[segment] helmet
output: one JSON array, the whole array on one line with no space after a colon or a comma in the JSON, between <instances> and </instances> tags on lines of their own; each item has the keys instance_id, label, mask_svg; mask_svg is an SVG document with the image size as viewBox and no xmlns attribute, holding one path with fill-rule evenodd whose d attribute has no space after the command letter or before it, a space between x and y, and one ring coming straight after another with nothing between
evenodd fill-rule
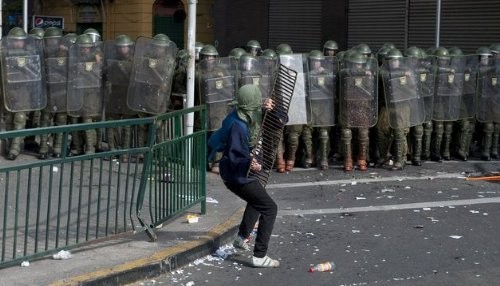
<instances>
[{"instance_id":1,"label":"helmet","mask_svg":"<svg viewBox=\"0 0 500 286\"><path fill-rule=\"evenodd\" d=\"M367 44L361 43L363 44L360 44L355 47L356 51L357 51L364 55L370 54L372 53L370 48Z\"/></svg>"},{"instance_id":2,"label":"helmet","mask_svg":"<svg viewBox=\"0 0 500 286\"><path fill-rule=\"evenodd\" d=\"M377 60L378 60L380 64L390 50L392 49L386 46L383 46L377 53Z\"/></svg>"},{"instance_id":3,"label":"helmet","mask_svg":"<svg viewBox=\"0 0 500 286\"><path fill-rule=\"evenodd\" d=\"M452 56L462 56L463 54L462 50L460 48L456 47L452 47L448 50L451 57Z\"/></svg>"},{"instance_id":4,"label":"helmet","mask_svg":"<svg viewBox=\"0 0 500 286\"><path fill-rule=\"evenodd\" d=\"M207 44L202 48L200 52L200 56L217 56L219 55L218 52L214 46L212 45Z\"/></svg>"},{"instance_id":5,"label":"helmet","mask_svg":"<svg viewBox=\"0 0 500 286\"><path fill-rule=\"evenodd\" d=\"M278 56L274 50L270 49L267 49L263 51L261 56L270 59L274 60L277 59Z\"/></svg>"},{"instance_id":6,"label":"helmet","mask_svg":"<svg viewBox=\"0 0 500 286\"><path fill-rule=\"evenodd\" d=\"M256 40L251 40L247 42L246 47L246 51L250 53L252 53L252 51L255 51L256 54L260 52L261 51L261 47L260 43Z\"/></svg>"},{"instance_id":7,"label":"helmet","mask_svg":"<svg viewBox=\"0 0 500 286\"><path fill-rule=\"evenodd\" d=\"M198 60L199 60L199 53L203 47L204 45L203 43L199 42L195 42L195 59Z\"/></svg>"},{"instance_id":8,"label":"helmet","mask_svg":"<svg viewBox=\"0 0 500 286\"><path fill-rule=\"evenodd\" d=\"M434 51L434 55L438 57L438 58L445 59L449 59L450 53L449 55L449 51L445 48L443 47L439 47Z\"/></svg>"},{"instance_id":9,"label":"helmet","mask_svg":"<svg viewBox=\"0 0 500 286\"><path fill-rule=\"evenodd\" d=\"M387 47L385 48L393 49L397 47L392 43L384 43L381 48Z\"/></svg>"},{"instance_id":10,"label":"helmet","mask_svg":"<svg viewBox=\"0 0 500 286\"><path fill-rule=\"evenodd\" d=\"M120 35L118 35L115 39L115 45L118 46L130 46L134 44L134 43L129 36L122 34Z\"/></svg>"},{"instance_id":11,"label":"helmet","mask_svg":"<svg viewBox=\"0 0 500 286\"><path fill-rule=\"evenodd\" d=\"M241 56L239 60L240 67L243 67L243 69L248 70L253 66L255 66L257 62L257 58L249 54L245 54Z\"/></svg>"},{"instance_id":12,"label":"helmet","mask_svg":"<svg viewBox=\"0 0 500 286\"><path fill-rule=\"evenodd\" d=\"M240 48L235 48L230 51L229 56L233 57L237 59L240 59L241 56L246 54L247 53L244 49Z\"/></svg>"},{"instance_id":13,"label":"helmet","mask_svg":"<svg viewBox=\"0 0 500 286\"><path fill-rule=\"evenodd\" d=\"M334 50L338 50L339 48L337 42L333 40L328 40L328 41L324 43L323 48L324 49Z\"/></svg>"},{"instance_id":14,"label":"helmet","mask_svg":"<svg viewBox=\"0 0 500 286\"><path fill-rule=\"evenodd\" d=\"M73 33L69 33L65 35L64 34L63 39L66 41L70 44L71 44L75 43L78 36L76 35L78 34Z\"/></svg>"},{"instance_id":15,"label":"helmet","mask_svg":"<svg viewBox=\"0 0 500 286\"><path fill-rule=\"evenodd\" d=\"M430 55L434 55L435 52L437 48L435 47L429 47L426 51L426 53Z\"/></svg>"},{"instance_id":16,"label":"helmet","mask_svg":"<svg viewBox=\"0 0 500 286\"><path fill-rule=\"evenodd\" d=\"M344 58L344 56L346 52L345 51L341 51L337 53L337 57L339 61L342 61Z\"/></svg>"},{"instance_id":17,"label":"helmet","mask_svg":"<svg viewBox=\"0 0 500 286\"><path fill-rule=\"evenodd\" d=\"M156 34L152 39L152 44L158 46L165 47L170 45L170 40L168 36L160 33L161 34Z\"/></svg>"},{"instance_id":18,"label":"helmet","mask_svg":"<svg viewBox=\"0 0 500 286\"><path fill-rule=\"evenodd\" d=\"M399 59L403 57L403 55L399 49L393 48L394 49L390 49L385 56L386 59Z\"/></svg>"},{"instance_id":19,"label":"helmet","mask_svg":"<svg viewBox=\"0 0 500 286\"><path fill-rule=\"evenodd\" d=\"M292 49L289 44L283 43L281 44L279 44L276 48L276 52L280 55L288 54L292 54L293 53Z\"/></svg>"},{"instance_id":20,"label":"helmet","mask_svg":"<svg viewBox=\"0 0 500 286\"><path fill-rule=\"evenodd\" d=\"M318 50L312 50L309 54L308 56L310 60L323 60L325 58L322 52Z\"/></svg>"},{"instance_id":21,"label":"helmet","mask_svg":"<svg viewBox=\"0 0 500 286\"><path fill-rule=\"evenodd\" d=\"M366 63L366 59L364 55L361 53L357 51L351 51L347 56L345 60L351 63L362 64Z\"/></svg>"},{"instance_id":22,"label":"helmet","mask_svg":"<svg viewBox=\"0 0 500 286\"><path fill-rule=\"evenodd\" d=\"M58 38L63 36L62 30L60 28L54 27L50 27L46 29L43 36L45 38Z\"/></svg>"},{"instance_id":23,"label":"helmet","mask_svg":"<svg viewBox=\"0 0 500 286\"><path fill-rule=\"evenodd\" d=\"M179 59L183 59L189 56L188 51L186 49L182 49L178 51L177 54L177 58Z\"/></svg>"},{"instance_id":24,"label":"helmet","mask_svg":"<svg viewBox=\"0 0 500 286\"><path fill-rule=\"evenodd\" d=\"M477 54L480 56L486 56L490 57L492 56L492 52L490 48L485 46L481 46L483 47L479 47L476 51L476 55Z\"/></svg>"},{"instance_id":25,"label":"helmet","mask_svg":"<svg viewBox=\"0 0 500 286\"><path fill-rule=\"evenodd\" d=\"M421 53L421 57L423 58L427 58L428 57L428 53L423 49L422 48L420 49Z\"/></svg>"},{"instance_id":26,"label":"helmet","mask_svg":"<svg viewBox=\"0 0 500 286\"><path fill-rule=\"evenodd\" d=\"M99 33L96 29L92 28L88 28L82 33L85 34L86 34L90 36L92 41L95 42L99 41L101 37Z\"/></svg>"},{"instance_id":27,"label":"helmet","mask_svg":"<svg viewBox=\"0 0 500 286\"><path fill-rule=\"evenodd\" d=\"M44 35L44 30L41 28L36 27L36 28L31 29L28 34L32 37L39 40L43 39Z\"/></svg>"},{"instance_id":28,"label":"helmet","mask_svg":"<svg viewBox=\"0 0 500 286\"><path fill-rule=\"evenodd\" d=\"M494 43L489 46L489 47L492 53L496 54L500 53L500 43Z\"/></svg>"},{"instance_id":29,"label":"helmet","mask_svg":"<svg viewBox=\"0 0 500 286\"><path fill-rule=\"evenodd\" d=\"M26 33L25 32L22 28L18 27L13 27L15 28L10 29L8 33L7 38L12 39L26 39L27 37Z\"/></svg>"},{"instance_id":30,"label":"helmet","mask_svg":"<svg viewBox=\"0 0 500 286\"><path fill-rule=\"evenodd\" d=\"M76 42L75 43L81 47L92 47L94 43L90 35L86 34L81 34L83 35L80 35L76 38Z\"/></svg>"},{"instance_id":31,"label":"helmet","mask_svg":"<svg viewBox=\"0 0 500 286\"><path fill-rule=\"evenodd\" d=\"M422 58L422 54L421 49L415 46L410 46L412 47L407 48L405 52L405 56L409 57L418 58Z\"/></svg>"}]
</instances>

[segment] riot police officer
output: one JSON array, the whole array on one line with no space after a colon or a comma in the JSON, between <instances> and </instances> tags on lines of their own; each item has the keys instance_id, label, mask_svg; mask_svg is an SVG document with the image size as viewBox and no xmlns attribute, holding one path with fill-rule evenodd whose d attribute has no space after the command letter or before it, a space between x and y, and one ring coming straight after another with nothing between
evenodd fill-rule
<instances>
[{"instance_id":1,"label":"riot police officer","mask_svg":"<svg viewBox=\"0 0 500 286\"><path fill-rule=\"evenodd\" d=\"M236 47L238 48L233 48L229 53L229 57L233 57L234 58L237 60L239 60L241 56L242 56L248 53L242 48L240 48Z\"/></svg>"},{"instance_id":2,"label":"riot police officer","mask_svg":"<svg viewBox=\"0 0 500 286\"><path fill-rule=\"evenodd\" d=\"M337 52L339 49L337 42L333 40L329 40L325 42L323 46L323 52L324 56L326 56L331 57L336 56Z\"/></svg>"},{"instance_id":3,"label":"riot police officer","mask_svg":"<svg viewBox=\"0 0 500 286\"><path fill-rule=\"evenodd\" d=\"M500 136L500 112L497 112L494 119L494 130L492 135L491 158L498 159L499 157L499 153L498 148ZM493 43L489 47L493 55L495 67L496 74L498 79L500 76L500 43ZM498 99L500 96L500 89L497 85L496 95ZM498 109L498 104L497 107Z\"/></svg>"},{"instance_id":4,"label":"riot police officer","mask_svg":"<svg viewBox=\"0 0 500 286\"><path fill-rule=\"evenodd\" d=\"M259 56L261 53L262 49L260 43L256 40L249 40L246 45L245 48L246 48L246 52L255 57Z\"/></svg>"},{"instance_id":5,"label":"riot police officer","mask_svg":"<svg viewBox=\"0 0 500 286\"><path fill-rule=\"evenodd\" d=\"M169 109L174 110L178 110L184 108L184 104L185 100L187 84L187 67L189 55L187 49L183 49L178 51L176 59L176 64L172 86L171 105Z\"/></svg>"},{"instance_id":6,"label":"riot police officer","mask_svg":"<svg viewBox=\"0 0 500 286\"><path fill-rule=\"evenodd\" d=\"M82 33L90 36L92 42L95 43L101 41L101 36L99 32L95 29L93 28L88 28Z\"/></svg>"}]
</instances>

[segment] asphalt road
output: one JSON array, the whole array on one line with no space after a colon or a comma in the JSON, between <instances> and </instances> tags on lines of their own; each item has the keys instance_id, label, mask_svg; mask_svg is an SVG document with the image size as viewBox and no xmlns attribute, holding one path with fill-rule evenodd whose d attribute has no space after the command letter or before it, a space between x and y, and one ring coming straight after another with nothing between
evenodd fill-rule
<instances>
[{"instance_id":1,"label":"asphalt road","mask_svg":"<svg viewBox=\"0 0 500 286\"><path fill-rule=\"evenodd\" d=\"M499 162L470 161L466 162L451 161L443 163L426 163L421 168L409 166L402 171L393 172L372 168L365 172L343 173L339 166L328 171L308 170L299 170L286 174L273 174L267 188L280 207L268 254L281 261L280 269L259 269L248 267L246 263L251 252L238 252L226 259L214 257L205 257L164 276L137 282L136 285L346 285L498 285L500 278L500 247L498 222L500 218L500 182L466 181L465 177L499 171ZM307 273L310 266L325 261L333 261L336 267L331 273Z\"/></svg>"}]
</instances>

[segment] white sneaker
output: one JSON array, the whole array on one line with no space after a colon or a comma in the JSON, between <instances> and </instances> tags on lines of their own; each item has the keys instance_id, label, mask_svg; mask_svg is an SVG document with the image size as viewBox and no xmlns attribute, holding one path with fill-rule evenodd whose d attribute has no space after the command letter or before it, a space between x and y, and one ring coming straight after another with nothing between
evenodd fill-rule
<instances>
[{"instance_id":1,"label":"white sneaker","mask_svg":"<svg viewBox=\"0 0 500 286\"><path fill-rule=\"evenodd\" d=\"M280 266L280 264L278 260L271 259L270 257L266 256L262 258L257 258L259 257L252 256L252 266L258 268L276 268Z\"/></svg>"},{"instance_id":2,"label":"white sneaker","mask_svg":"<svg viewBox=\"0 0 500 286\"><path fill-rule=\"evenodd\" d=\"M249 240L243 238L238 235L237 235L233 243L233 245L234 247L242 250L248 251L250 250L250 246L248 243Z\"/></svg>"}]
</instances>

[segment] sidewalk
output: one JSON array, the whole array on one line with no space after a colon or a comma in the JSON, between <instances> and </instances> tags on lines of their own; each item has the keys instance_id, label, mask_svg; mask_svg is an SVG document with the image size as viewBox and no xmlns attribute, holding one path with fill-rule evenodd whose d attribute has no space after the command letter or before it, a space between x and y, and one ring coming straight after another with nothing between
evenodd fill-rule
<instances>
[{"instance_id":1,"label":"sidewalk","mask_svg":"<svg viewBox=\"0 0 500 286\"><path fill-rule=\"evenodd\" d=\"M158 275L172 270L198 258L214 252L219 246L230 242L241 219L244 203L226 189L218 175L207 173L207 213L199 217L199 222L190 224L186 222L186 213L175 219L162 227L154 230L159 239L155 242L149 242L145 232L127 233L114 238L91 243L83 247L71 250L72 258L65 260L55 260L50 257L30 262L29 267L14 266L0 270L0 285L120 285ZM199 206L188 211L195 213L201 212ZM210 202L212 198L217 202Z\"/></svg>"}]
</instances>

